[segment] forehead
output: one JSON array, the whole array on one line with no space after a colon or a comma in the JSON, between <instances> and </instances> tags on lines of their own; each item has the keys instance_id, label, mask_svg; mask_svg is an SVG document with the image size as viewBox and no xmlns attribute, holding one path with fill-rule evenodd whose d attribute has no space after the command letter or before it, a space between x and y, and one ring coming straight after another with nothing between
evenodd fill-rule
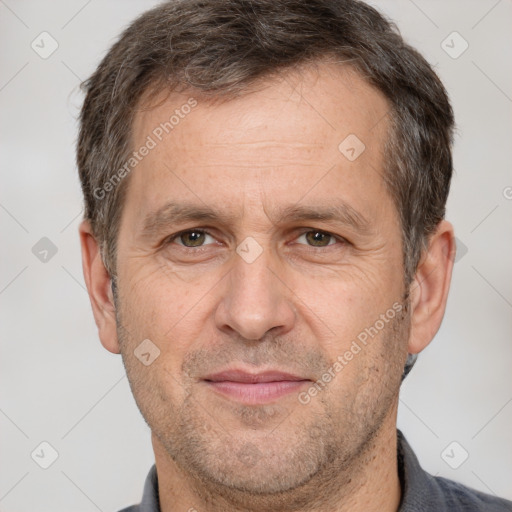
<instances>
[{"instance_id":1,"label":"forehead","mask_svg":"<svg viewBox=\"0 0 512 512\"><path fill-rule=\"evenodd\" d=\"M132 142L140 141L162 122L169 121L174 113L171 131L175 139L193 136L197 142L207 141L214 142L212 136L220 142L239 143L247 140L254 141L255 130L264 135L270 128L274 128L274 138L286 142L295 142L303 136L306 143L321 139L328 143L325 137L329 131L336 138L348 128L352 128L361 138L374 139L378 132L370 133L377 123L384 127L386 123L379 123L391 108L382 93L365 81L355 69L345 64L317 63L284 72L272 78L259 80L236 98L217 96L211 100L199 91L191 89L182 93L163 91L149 99L143 97L140 108L135 117L132 128ZM189 116L188 100L193 97L198 103ZM182 123L184 116L190 119L200 118L200 123ZM294 116L293 122L284 114L293 112ZM225 119L217 120L222 116L229 116L229 123ZM210 131L203 128L215 128Z\"/></svg>"},{"instance_id":2,"label":"forehead","mask_svg":"<svg viewBox=\"0 0 512 512\"><path fill-rule=\"evenodd\" d=\"M154 107L141 109L135 117L132 133L132 145L135 150L145 144L149 136L154 142L154 147L140 162L132 174L126 202L142 212L166 203L171 195L184 195L208 204L221 194L223 208L236 208L236 201L226 200L229 192L233 192L232 199L244 195L246 201L257 188L261 193L263 181L269 209L279 199L274 192L276 187L287 191L296 189L296 195L289 200L299 199L301 195L324 191L336 193L342 189L350 196L382 191L382 154L388 127L387 119L388 103L382 94L367 83L350 67L331 64L322 64L284 73L266 82L261 82L253 90L234 99L212 102L192 90L184 93L164 93L153 101Z\"/></svg>"}]
</instances>

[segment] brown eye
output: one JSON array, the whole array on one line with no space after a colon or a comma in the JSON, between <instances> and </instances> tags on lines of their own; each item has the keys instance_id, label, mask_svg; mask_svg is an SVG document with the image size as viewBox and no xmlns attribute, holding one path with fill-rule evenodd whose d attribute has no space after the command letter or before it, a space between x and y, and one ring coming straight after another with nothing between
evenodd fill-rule
<instances>
[{"instance_id":1,"label":"brown eye","mask_svg":"<svg viewBox=\"0 0 512 512\"><path fill-rule=\"evenodd\" d=\"M324 247L332 244L335 240L333 235L320 231L310 231L303 234L299 238L305 237L307 244L316 247Z\"/></svg>"},{"instance_id":2,"label":"brown eye","mask_svg":"<svg viewBox=\"0 0 512 512\"><path fill-rule=\"evenodd\" d=\"M177 239L180 243L186 247L197 247L203 245L207 235L204 231L197 231L191 230L193 231L188 231L181 234Z\"/></svg>"}]
</instances>

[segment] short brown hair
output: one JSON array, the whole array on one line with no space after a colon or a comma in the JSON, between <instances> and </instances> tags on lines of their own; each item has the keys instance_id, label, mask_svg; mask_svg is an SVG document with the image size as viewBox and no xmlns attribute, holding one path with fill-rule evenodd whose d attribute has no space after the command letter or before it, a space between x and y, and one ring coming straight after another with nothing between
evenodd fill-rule
<instances>
[{"instance_id":1,"label":"short brown hair","mask_svg":"<svg viewBox=\"0 0 512 512\"><path fill-rule=\"evenodd\" d=\"M429 236L444 217L452 170L453 113L444 87L431 67L419 53L404 42L395 26L373 8L356 0L170 0L140 16L124 32L104 58L95 72L83 85L86 96L81 113L77 160L85 201L85 218L90 220L94 234L101 245L104 262L111 275L115 275L116 240L128 179L120 179L119 171L133 150L130 140L132 123L139 102L149 90L192 90L205 97L227 98L241 94L257 81L296 67L329 59L352 66L387 98L391 106L389 117L391 127L385 149L385 166L383 176L400 216L402 231L405 278L408 284L412 278ZM97 193L106 182L112 183L108 194Z\"/></svg>"}]
</instances>

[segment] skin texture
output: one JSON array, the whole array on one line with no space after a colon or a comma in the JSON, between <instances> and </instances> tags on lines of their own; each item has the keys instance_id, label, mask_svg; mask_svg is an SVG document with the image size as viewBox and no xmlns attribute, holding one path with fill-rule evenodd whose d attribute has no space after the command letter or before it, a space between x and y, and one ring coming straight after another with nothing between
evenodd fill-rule
<instances>
[{"instance_id":1,"label":"skin texture","mask_svg":"<svg viewBox=\"0 0 512 512\"><path fill-rule=\"evenodd\" d=\"M218 511L224 510L393 511L399 507L400 493L396 459L396 416L400 381L407 354L420 352L436 334L444 313L452 269L454 248L452 226L443 220L430 240L411 285L404 285L400 223L397 212L382 180L383 150L387 132L387 100L349 68L326 64L280 75L237 99L213 104L195 93L162 95L156 106L139 111L133 127L133 147L140 147L155 128L193 95L199 103L137 166L130 178L118 239L116 300L88 221L80 225L84 272L102 344L113 353L121 352L135 400L152 430L162 511L179 510ZM307 380L297 390L264 404L248 404L215 392L203 379L209 374L231 368L252 372L284 370ZM285 208L309 207L312 211L344 204L360 222L281 216ZM176 216L155 216L166 204L179 201L193 207L215 209L219 217L176 221ZM364 153L350 162L337 147L351 133L365 143ZM145 367L133 352L147 338L161 351L153 363ZM346 356L359 334L373 326L377 332L352 357ZM208 232L197 247L184 247L192 238L172 235L200 228ZM298 398L320 380L329 382L305 403ZM249 264L237 251L238 246L260 255ZM332 368L341 356L345 362L339 371Z\"/></svg>"}]
</instances>

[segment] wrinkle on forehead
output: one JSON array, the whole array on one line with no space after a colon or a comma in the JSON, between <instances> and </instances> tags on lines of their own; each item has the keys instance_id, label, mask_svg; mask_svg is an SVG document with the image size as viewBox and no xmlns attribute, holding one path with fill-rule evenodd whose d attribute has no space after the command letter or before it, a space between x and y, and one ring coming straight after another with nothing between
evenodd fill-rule
<instances>
[{"instance_id":1,"label":"wrinkle on forehead","mask_svg":"<svg viewBox=\"0 0 512 512\"><path fill-rule=\"evenodd\" d=\"M300 201L305 195L311 204L319 204L319 199L335 195L339 186L340 195L360 211L366 211L374 202L373 211L381 209L383 185L381 176L383 143L387 126L388 103L384 96L349 68L331 65L304 68L304 74L284 74L271 81L258 91L219 103L209 103L197 95L197 105L174 127L138 165L128 189L127 204L131 193L136 199L134 207L144 215L180 195L213 206L231 207L237 202L244 212L257 202L267 216L282 205ZM144 142L155 126L167 119L195 93L187 91L183 93L171 93L156 109L139 112L135 119L133 135L136 147ZM350 162L339 152L338 145L348 134L356 134L367 147L358 161Z\"/></svg>"},{"instance_id":2,"label":"wrinkle on forehead","mask_svg":"<svg viewBox=\"0 0 512 512\"><path fill-rule=\"evenodd\" d=\"M214 139L208 130L208 138L198 125L193 132L193 139L205 146L215 146L235 144L255 144L268 142L273 145L286 144L290 147L313 146L327 143L321 138L314 142L318 126L301 125L305 138L304 142L297 140L297 133L289 134L286 129L279 132L279 141L274 135L269 139L264 133L270 118L273 126L288 128L288 119L282 114L293 104L306 114L314 112L325 129L337 131L344 129L344 119L339 119L335 111L343 103L344 112L361 121L360 126L367 124L370 128L387 123L379 123L391 107L383 94L370 84L352 66L342 63L312 63L263 79L255 92L250 86L248 92L234 98L211 98L194 89L177 92L162 91L156 107L140 110L135 117L133 128L133 141L143 141L148 132L146 122L154 123L153 116L156 110L162 110L170 115L193 96L198 103L189 116L201 115L202 124L215 124L219 112L229 112L230 125L219 122ZM172 136L179 139L181 134L190 141L190 132L183 129L187 123L181 121L172 132Z\"/></svg>"}]
</instances>

